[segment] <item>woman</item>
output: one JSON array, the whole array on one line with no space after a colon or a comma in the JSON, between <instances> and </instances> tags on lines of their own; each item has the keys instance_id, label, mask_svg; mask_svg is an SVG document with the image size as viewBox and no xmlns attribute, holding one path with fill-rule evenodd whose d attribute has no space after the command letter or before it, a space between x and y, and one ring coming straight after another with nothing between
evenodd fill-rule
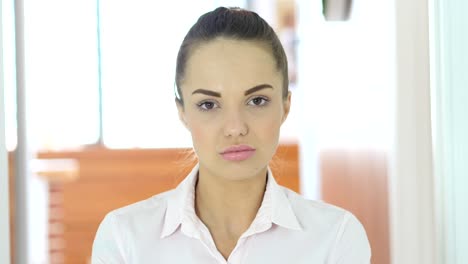
<instances>
[{"instance_id":1,"label":"woman","mask_svg":"<svg viewBox=\"0 0 468 264\"><path fill-rule=\"evenodd\" d=\"M194 149L198 158L198 164L177 188L109 213L100 225L93 246L92 263L317 263L357 263L362 264L370 262L370 247L363 227L353 215L342 209L319 202L309 201L276 183L268 166L277 148L281 126L288 116L292 96L288 88L287 60L283 48L271 27L255 13L237 8L219 8L200 17L185 37L178 54L176 72L176 103L181 121L191 133Z\"/></svg>"}]
</instances>

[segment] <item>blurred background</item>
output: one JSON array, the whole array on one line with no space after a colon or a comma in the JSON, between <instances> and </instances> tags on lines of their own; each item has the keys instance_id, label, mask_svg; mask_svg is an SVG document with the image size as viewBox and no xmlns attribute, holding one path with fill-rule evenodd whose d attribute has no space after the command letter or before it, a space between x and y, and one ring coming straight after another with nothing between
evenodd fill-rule
<instances>
[{"instance_id":1,"label":"blurred background","mask_svg":"<svg viewBox=\"0 0 468 264\"><path fill-rule=\"evenodd\" d=\"M461 0L322 0L236 0L160 1L138 0L42 0L3 0L1 4L1 32L0 148L0 263L59 263L89 263L94 236L101 219L110 211L175 187L196 162L190 158L191 137L179 121L174 103L174 79L176 56L180 43L190 27L200 15L221 5L242 7L255 11L271 24L280 38L288 55L293 108L283 127L278 152L271 165L278 182L309 198L320 200L351 210L365 226L372 248L372 263L381 264L397 263L468 263L468 163L468 50L468 2Z\"/></svg>"}]
</instances>

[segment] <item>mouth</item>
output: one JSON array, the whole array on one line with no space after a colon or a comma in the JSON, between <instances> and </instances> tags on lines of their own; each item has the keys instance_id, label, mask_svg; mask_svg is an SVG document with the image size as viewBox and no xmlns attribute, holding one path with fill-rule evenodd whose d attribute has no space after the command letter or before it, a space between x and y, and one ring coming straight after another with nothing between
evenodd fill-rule
<instances>
[{"instance_id":1,"label":"mouth","mask_svg":"<svg viewBox=\"0 0 468 264\"><path fill-rule=\"evenodd\" d=\"M220 154L221 155L223 159L230 161L241 161L246 160L253 156L255 153L256 149L253 148L247 145L235 145L227 148L223 150Z\"/></svg>"}]
</instances>

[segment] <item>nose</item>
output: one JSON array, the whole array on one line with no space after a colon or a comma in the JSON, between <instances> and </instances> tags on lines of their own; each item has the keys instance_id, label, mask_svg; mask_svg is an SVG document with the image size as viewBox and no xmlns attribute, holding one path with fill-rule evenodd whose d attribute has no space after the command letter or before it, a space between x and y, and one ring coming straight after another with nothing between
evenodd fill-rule
<instances>
[{"instance_id":1,"label":"nose","mask_svg":"<svg viewBox=\"0 0 468 264\"><path fill-rule=\"evenodd\" d=\"M224 127L224 136L227 137L234 137L245 136L248 134L249 130L248 126L243 117L241 113L237 112L236 112L228 114L225 118Z\"/></svg>"}]
</instances>

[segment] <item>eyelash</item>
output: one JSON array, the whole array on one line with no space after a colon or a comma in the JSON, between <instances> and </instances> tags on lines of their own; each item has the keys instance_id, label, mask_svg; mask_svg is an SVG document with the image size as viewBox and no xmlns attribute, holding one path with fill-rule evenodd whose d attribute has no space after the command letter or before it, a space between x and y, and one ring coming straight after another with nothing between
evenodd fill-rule
<instances>
[{"instance_id":1,"label":"eyelash","mask_svg":"<svg viewBox=\"0 0 468 264\"><path fill-rule=\"evenodd\" d=\"M208 103L215 105L217 105L217 103L212 101L203 101L199 103L198 102L197 107L200 111L205 112L211 111L215 108L208 109L204 108L205 107L202 107Z\"/></svg>"},{"instance_id":2,"label":"eyelash","mask_svg":"<svg viewBox=\"0 0 468 264\"><path fill-rule=\"evenodd\" d=\"M267 105L271 101L267 98L262 96L257 96L248 101L248 105L256 107L263 107ZM198 102L197 107L200 111L207 112L211 111L219 107L216 102L212 101L203 101L199 103ZM260 99L263 100L262 104L256 105L252 105L249 103L256 99ZM206 103L214 104L213 108L209 109L204 108L204 105L208 104Z\"/></svg>"},{"instance_id":3,"label":"eyelash","mask_svg":"<svg viewBox=\"0 0 468 264\"><path fill-rule=\"evenodd\" d=\"M253 105L251 106L256 106L261 107L265 106L271 101L267 98L262 96L258 96L256 97L255 97L250 100L249 99L249 103L253 101L254 100L259 99L263 100L263 103L259 105Z\"/></svg>"}]
</instances>

